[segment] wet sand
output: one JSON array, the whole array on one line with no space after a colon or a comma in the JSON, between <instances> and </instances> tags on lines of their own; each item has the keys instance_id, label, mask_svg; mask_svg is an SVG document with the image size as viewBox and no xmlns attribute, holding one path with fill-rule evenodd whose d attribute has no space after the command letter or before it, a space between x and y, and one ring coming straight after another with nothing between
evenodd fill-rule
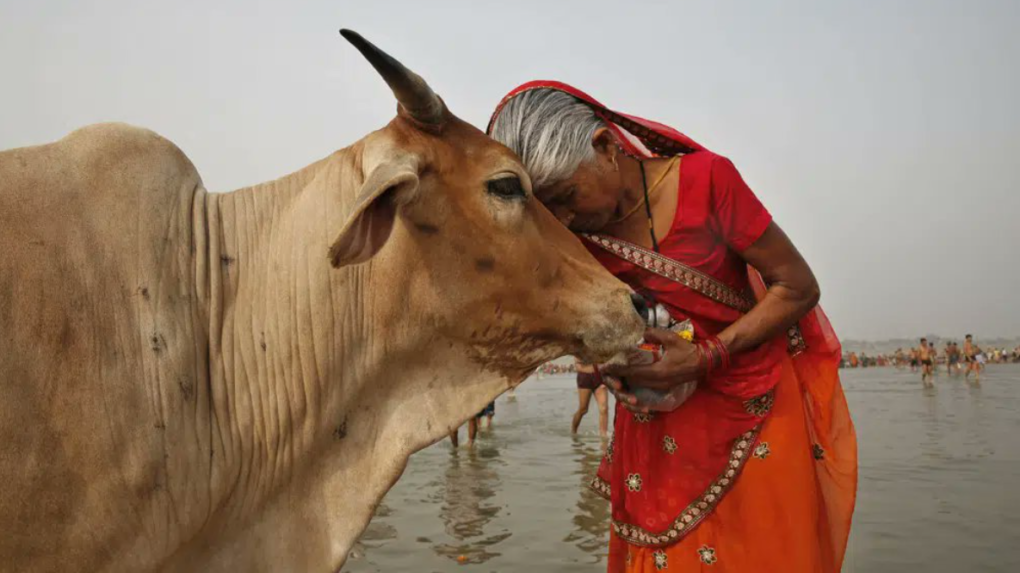
<instances>
[{"instance_id":1,"label":"wet sand","mask_svg":"<svg viewBox=\"0 0 1020 573\"><path fill-rule=\"evenodd\" d=\"M466 428L461 429L461 448L454 450L447 439L413 456L403 477L385 499L344 569L345 573L478 571L515 573L604 571L608 530L609 504L584 487L601 458L602 441L597 434L597 412L594 400L577 437L570 436L569 423L578 402L572 377L559 376L525 382L517 391L516 399L498 398L493 430L483 430L473 448L466 448ZM940 373L934 389L923 389L919 375L888 368L844 371L843 379L860 440L860 487L854 527L844 572L1020 572L1020 366L990 365L979 387Z\"/></svg>"}]
</instances>

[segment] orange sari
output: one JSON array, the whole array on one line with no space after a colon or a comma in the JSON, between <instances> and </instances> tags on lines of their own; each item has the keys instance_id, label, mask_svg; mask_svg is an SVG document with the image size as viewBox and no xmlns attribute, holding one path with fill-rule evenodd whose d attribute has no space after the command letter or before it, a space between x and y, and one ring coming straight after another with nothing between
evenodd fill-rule
<instances>
[{"instance_id":1,"label":"orange sari","mask_svg":"<svg viewBox=\"0 0 1020 573\"><path fill-rule=\"evenodd\" d=\"M695 507L704 508L674 542L664 543L635 535L632 525L614 519L610 543L608 573L646 573L662 571L706 571L770 573L840 573L855 505L857 477L857 440L837 371L841 349L824 313L817 308L802 320L786 355L782 356L778 380L771 390L772 400L759 427L734 439L731 451L750 453L730 460L736 475L730 488L723 488L716 503L702 495L691 502L686 512ZM749 268L749 283L758 299L766 289L758 274ZM610 498L606 480L596 476L593 489ZM617 417L626 427L630 413L618 406ZM611 475L612 460L606 459L599 475ZM665 509L660 503L653 511ZM621 531L631 539L621 538Z\"/></svg>"},{"instance_id":2,"label":"orange sari","mask_svg":"<svg viewBox=\"0 0 1020 573\"><path fill-rule=\"evenodd\" d=\"M730 367L705 379L691 398L674 412L635 416L618 405L613 441L592 485L596 492L613 502L609 572L694 571L840 573L856 496L857 466L856 438L838 376L841 347L822 310L816 307L782 340L774 340L734 357ZM739 254L759 238L772 219L731 163L667 126L607 109L585 93L558 82L539 81L512 90L504 101L531 89L552 88L568 93L593 109L615 135L625 153L641 158L683 155L677 213L669 234L661 239L657 253L605 237L585 236L591 251L612 274L666 306L674 317L692 321L697 336L718 334L747 311L766 290L757 273L749 270Z\"/></svg>"},{"instance_id":3,"label":"orange sari","mask_svg":"<svg viewBox=\"0 0 1020 573\"><path fill-rule=\"evenodd\" d=\"M631 545L611 534L609 572L649 573L664 571L706 571L744 573L838 573L841 569L855 501L857 460L855 435L836 369L832 361L805 354L785 358L772 410L760 433L758 442L734 486L709 516L679 542L662 548Z\"/></svg>"}]
</instances>

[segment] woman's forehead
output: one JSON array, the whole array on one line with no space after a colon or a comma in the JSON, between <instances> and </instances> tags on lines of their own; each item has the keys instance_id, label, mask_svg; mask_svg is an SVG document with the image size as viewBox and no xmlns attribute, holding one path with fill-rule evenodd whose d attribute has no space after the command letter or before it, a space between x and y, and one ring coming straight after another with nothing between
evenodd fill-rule
<instances>
[{"instance_id":1,"label":"woman's forehead","mask_svg":"<svg viewBox=\"0 0 1020 573\"><path fill-rule=\"evenodd\" d=\"M579 169L575 173L568 178L555 183L549 184L534 190L534 194L540 201L545 202L552 200L561 195L569 191L572 187L576 186L583 177Z\"/></svg>"},{"instance_id":2,"label":"woman's forehead","mask_svg":"<svg viewBox=\"0 0 1020 573\"><path fill-rule=\"evenodd\" d=\"M567 182L561 181L561 182L544 186L543 187L534 189L534 195L539 201L544 203L553 199L565 189L564 184Z\"/></svg>"}]
</instances>

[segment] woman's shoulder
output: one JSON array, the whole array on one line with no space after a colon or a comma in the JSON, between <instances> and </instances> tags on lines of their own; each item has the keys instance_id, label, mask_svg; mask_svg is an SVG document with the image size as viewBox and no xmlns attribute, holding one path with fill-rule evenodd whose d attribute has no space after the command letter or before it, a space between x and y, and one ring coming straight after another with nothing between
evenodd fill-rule
<instances>
[{"instance_id":1,"label":"woman's shoulder","mask_svg":"<svg viewBox=\"0 0 1020 573\"><path fill-rule=\"evenodd\" d=\"M712 186L712 176L713 166L722 156L706 150L685 154L680 161L680 186L690 199L692 193L699 195L707 195Z\"/></svg>"},{"instance_id":2,"label":"woman's shoulder","mask_svg":"<svg viewBox=\"0 0 1020 573\"><path fill-rule=\"evenodd\" d=\"M700 168L710 172L713 171L723 171L736 170L732 161L726 156L707 150L700 150L691 153L685 154L682 159L682 163L692 168Z\"/></svg>"},{"instance_id":3,"label":"woman's shoulder","mask_svg":"<svg viewBox=\"0 0 1020 573\"><path fill-rule=\"evenodd\" d=\"M688 175L705 177L707 182L711 180L713 173L722 170L735 169L729 159L724 156L708 150L700 150L684 155L681 161L681 171L685 171Z\"/></svg>"},{"instance_id":4,"label":"woman's shoulder","mask_svg":"<svg viewBox=\"0 0 1020 573\"><path fill-rule=\"evenodd\" d=\"M682 161L685 163L694 163L711 165L715 160L722 157L722 156L714 152L707 150L699 150L683 155Z\"/></svg>"},{"instance_id":5,"label":"woman's shoulder","mask_svg":"<svg viewBox=\"0 0 1020 573\"><path fill-rule=\"evenodd\" d=\"M726 189L746 185L740 173L734 164L728 157L707 150L703 150L685 155L681 164L681 177L686 180L688 190L695 190L700 188L709 193L718 188Z\"/></svg>"}]
</instances>

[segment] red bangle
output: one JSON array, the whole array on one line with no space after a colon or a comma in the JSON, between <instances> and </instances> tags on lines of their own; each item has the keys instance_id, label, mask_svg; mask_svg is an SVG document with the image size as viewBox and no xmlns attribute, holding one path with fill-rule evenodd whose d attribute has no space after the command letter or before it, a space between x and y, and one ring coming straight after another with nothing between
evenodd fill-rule
<instances>
[{"instance_id":1,"label":"red bangle","mask_svg":"<svg viewBox=\"0 0 1020 573\"><path fill-rule=\"evenodd\" d=\"M707 375L711 370L711 359L707 354L704 341L698 341L695 345L698 351L699 369L703 369Z\"/></svg>"},{"instance_id":2,"label":"red bangle","mask_svg":"<svg viewBox=\"0 0 1020 573\"><path fill-rule=\"evenodd\" d=\"M715 344L720 356L720 360L719 369L725 370L730 367L731 357L729 350L721 341L718 337L714 336L709 339Z\"/></svg>"},{"instance_id":3,"label":"red bangle","mask_svg":"<svg viewBox=\"0 0 1020 573\"><path fill-rule=\"evenodd\" d=\"M716 351L710 339L703 339L697 343L697 347L699 350L699 364L703 365L706 376L711 374L716 368Z\"/></svg>"},{"instance_id":4,"label":"red bangle","mask_svg":"<svg viewBox=\"0 0 1020 573\"><path fill-rule=\"evenodd\" d=\"M699 362L705 360L705 366L706 374L710 374L717 370L725 370L729 368L731 361L730 353L724 344L717 337L713 336L702 340L697 343L699 351Z\"/></svg>"}]
</instances>

